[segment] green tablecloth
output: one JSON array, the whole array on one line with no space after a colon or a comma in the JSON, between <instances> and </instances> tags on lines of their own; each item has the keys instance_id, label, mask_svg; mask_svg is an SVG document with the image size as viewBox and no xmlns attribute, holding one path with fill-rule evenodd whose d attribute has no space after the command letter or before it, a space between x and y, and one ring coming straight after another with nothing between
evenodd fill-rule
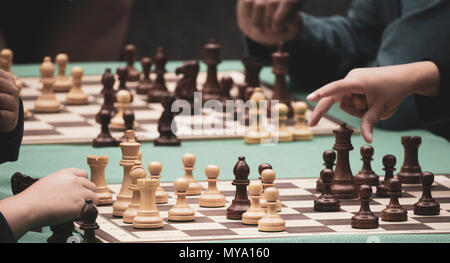
<instances>
[{"instance_id":1,"label":"green tablecloth","mask_svg":"<svg viewBox=\"0 0 450 263\"><path fill-rule=\"evenodd\" d=\"M271 146L247 145L241 140L183 141L181 147L163 147L155 148L152 143L143 143L141 149L145 164L154 160L160 161L163 165L161 181L172 181L179 177L183 176L181 158L184 153L191 152L197 156L196 169L193 173L198 180L204 179L204 167L209 164L216 164L221 168L220 179L225 180L233 179L232 170L238 156L244 155L251 169L250 179L258 178L257 167L260 163L265 162L271 163L277 173L278 178L318 177L323 166L322 154L324 150L331 149L334 143L334 136L320 136L311 141L305 141L286 143L281 143ZM0 199L11 195L10 184L10 176L17 171L35 177L42 177L59 169L70 167L76 167L89 170L86 160L87 155L109 155L109 163L106 169L107 183L120 183L122 179L122 167L118 165L121 158L121 152L119 148L94 148L90 145L22 145L18 162L1 164L0 177ZM450 144L444 139L423 130L413 130L398 132L375 129L373 146L375 151L372 167L379 174L383 174L381 159L386 154L394 154L397 158L397 168L401 165L403 158L403 148L400 142L401 136L408 135L422 136L422 144L419 150L419 160L423 170L438 173L450 173L449 159L450 153ZM262 241L293 242L366 242L368 236L354 235L341 235L337 236L320 236L264 240ZM379 236L382 242L450 242L450 235L391 235L389 236ZM114 73L117 66L122 66L124 62L98 62L96 63L71 63L66 72L70 72L71 66L79 66L83 67L85 74L102 74L106 67L111 67ZM351 168L354 172L359 171L362 165L360 159L359 148L365 143L361 135L353 135L352 142L355 150L350 153ZM20 77L39 76L39 64L14 65L12 69L14 73ZM342 112L335 104L330 111L330 115L359 128L361 121ZM49 234L48 227L43 233L29 233L22 237L21 242L44 242ZM242 64L237 61L224 61L219 66L218 70L243 70ZM261 74L261 79L272 83L274 79L270 68L264 68ZM173 72L182 62L172 62L167 65L168 72ZM304 98L307 94L299 92L297 97ZM243 242L255 240L239 240ZM205 70L203 63L201 69Z\"/></svg>"}]
</instances>

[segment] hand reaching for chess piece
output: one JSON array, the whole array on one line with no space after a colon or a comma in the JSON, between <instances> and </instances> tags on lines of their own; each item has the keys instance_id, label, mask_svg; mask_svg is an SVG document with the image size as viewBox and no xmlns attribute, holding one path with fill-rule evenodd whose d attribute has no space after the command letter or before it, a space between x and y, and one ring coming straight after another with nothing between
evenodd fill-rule
<instances>
[{"instance_id":1,"label":"hand reaching for chess piece","mask_svg":"<svg viewBox=\"0 0 450 263\"><path fill-rule=\"evenodd\" d=\"M22 192L18 194L2 200L0 200L0 208L14 235L18 239L29 230L48 225L54 225L78 218L85 203L85 199L91 199L96 204L99 200L95 193L96 185L89 181L87 172L83 170L74 168L60 170L39 180Z\"/></svg>"},{"instance_id":2,"label":"hand reaching for chess piece","mask_svg":"<svg viewBox=\"0 0 450 263\"><path fill-rule=\"evenodd\" d=\"M19 91L12 76L7 72L0 69L0 105L3 105L0 109L0 133L13 131L17 125L19 117Z\"/></svg>"}]
</instances>

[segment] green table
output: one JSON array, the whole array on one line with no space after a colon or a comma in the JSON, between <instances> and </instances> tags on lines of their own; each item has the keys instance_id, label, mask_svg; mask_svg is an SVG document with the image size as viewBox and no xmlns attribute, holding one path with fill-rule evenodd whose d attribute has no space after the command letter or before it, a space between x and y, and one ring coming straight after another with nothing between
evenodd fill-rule
<instances>
[{"instance_id":1,"label":"green table","mask_svg":"<svg viewBox=\"0 0 450 263\"><path fill-rule=\"evenodd\" d=\"M183 176L181 158L183 154L189 152L194 153L197 157L195 176L200 180L204 179L203 168L209 164L217 164L221 170L220 176L221 180L230 180L234 178L232 170L238 156L243 155L251 168L250 179L255 179L259 176L257 172L257 166L263 162L271 163L277 173L277 178L311 178L318 177L323 166L322 154L324 150L331 149L334 143L334 136L320 136L311 141L303 141L287 143L281 143L271 146L246 145L242 139L231 140L184 141L179 148L166 147L155 148L152 143L143 143L141 150L143 154L145 163L155 160L159 161L163 164L162 181L173 181L177 178ZM122 179L122 167L118 165L121 158L121 152L119 148L94 148L90 145L22 145L18 162L1 164L0 179L0 198L11 196L10 178L13 173L18 171L31 176L40 178L62 168L75 167L89 169L85 159L89 155L109 155L109 163L106 169L107 183L120 183ZM400 142L401 136L408 135L422 136L422 144L419 150L419 160L423 170L438 173L450 173L449 159L450 153L450 144L444 139L424 130L413 130L398 132L375 129L373 146L375 151L372 167L379 174L383 174L381 159L386 154L394 154L397 158L397 169L401 165L403 158L403 148ZM265 241L272 242L366 242L368 237L363 235L341 235L337 236L320 236L263 240L239 240L239 242ZM378 236L381 242L450 242L450 235L421 234L423 235L382 235ZM71 63L66 72L70 72L71 66L81 66L86 74L98 75L103 73L105 67L111 67L114 73L117 66L122 66L124 62L97 62L95 63ZM351 140L355 150L350 153L350 159L353 172L360 170L362 165L360 159L359 148L365 143L361 135L354 135ZM39 64L28 64L26 65L14 65L11 70L20 77L36 77L39 73ZM330 111L330 115L351 125L359 128L361 120L343 113L335 104ZM35 233L31 232L22 237L20 242L44 242L50 234L48 227L41 233ZM237 61L224 61L219 65L218 70L243 70L242 64ZM274 79L270 68L264 68L261 74L261 79L273 84ZM182 62L172 62L167 65L168 72L173 72ZM298 92L297 97L304 98L307 94ZM206 70L205 64L201 64L201 70Z\"/></svg>"}]
</instances>

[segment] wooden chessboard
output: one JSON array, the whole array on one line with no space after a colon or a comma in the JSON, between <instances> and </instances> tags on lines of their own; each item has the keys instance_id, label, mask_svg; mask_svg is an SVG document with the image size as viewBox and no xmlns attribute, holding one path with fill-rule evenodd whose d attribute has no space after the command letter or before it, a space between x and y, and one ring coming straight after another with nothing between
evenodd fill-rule
<instances>
[{"instance_id":1,"label":"wooden chessboard","mask_svg":"<svg viewBox=\"0 0 450 263\"><path fill-rule=\"evenodd\" d=\"M341 212L317 212L313 210L313 201L319 194L315 189L316 179L277 179L275 185L279 190L280 195L279 199L282 203L281 217L286 220L286 230L282 232L261 232L257 230L257 226L245 225L238 220L232 220L226 219L226 208L230 205L235 193L235 186L231 185L231 181L219 181L217 185L219 190L226 196L226 207L220 208L203 208L198 205L198 196L188 196L187 200L196 213L196 221L186 222L174 222L168 221L168 211L176 202L173 183L161 183L161 186L169 193L169 200L167 204L161 204L157 206L165 224L163 228L157 229L135 229L129 224L124 224L121 218L115 218L112 214L112 206L98 206L99 214L97 219L100 229L95 231L97 236L103 242L191 242L243 239L252 239L307 236L318 235L368 234L381 235L385 234L450 233L450 175L436 175L432 190L433 197L440 203L441 209L439 216L419 216L413 214L413 204L417 202L422 193L421 185L403 185L403 193L399 200L401 204L408 212L408 222L387 222L380 220L380 225L378 229L361 230L350 228L350 218L360 209L360 203L357 199L349 200L341 200ZM379 198L374 195L370 208L378 217L389 202L389 198ZM109 185L114 200L120 189L120 185ZM207 182L200 182L204 191L207 186ZM76 231L82 233L77 224Z\"/></svg>"},{"instance_id":2,"label":"wooden chessboard","mask_svg":"<svg viewBox=\"0 0 450 263\"><path fill-rule=\"evenodd\" d=\"M82 89L90 95L89 104L76 106L64 105L64 109L59 113L32 113L33 106L41 92L41 85L38 78L21 78L27 87L23 88L21 96L25 106L31 111L31 116L25 120L23 144L77 143L89 143L100 133L100 125L95 122L95 116L103 102L103 98L100 93L102 86L100 82L101 76L95 75L88 75L83 77ZM246 127L237 121L227 120L223 123L223 129L205 128L210 123L215 120L220 121L224 120L224 114L210 109L204 109L201 118L186 116L176 116L175 120L178 129L177 136L182 139L192 139L196 140L207 139L236 138L242 138L245 134ZM136 95L133 90L134 100L131 107L135 114L137 125L135 129L137 137L142 141L151 141L158 137L157 122L163 110L160 103L147 103L145 95ZM328 116L321 120L317 126L312 128L314 135L333 135L332 130L339 127L339 122ZM232 76L235 85L231 92L237 92L236 85L244 82L244 75L239 71L218 72L219 79L223 76ZM174 91L178 77L172 73L166 73L166 82L169 90ZM206 72L200 72L197 79L199 89L206 80ZM263 85L264 94L270 98L272 92L269 85ZM56 93L56 98L64 104L66 93ZM123 131L110 131L115 138L123 135ZM127 83L131 88L138 83ZM311 115L311 110L307 111L307 118ZM114 87L118 86L117 80Z\"/></svg>"}]
</instances>

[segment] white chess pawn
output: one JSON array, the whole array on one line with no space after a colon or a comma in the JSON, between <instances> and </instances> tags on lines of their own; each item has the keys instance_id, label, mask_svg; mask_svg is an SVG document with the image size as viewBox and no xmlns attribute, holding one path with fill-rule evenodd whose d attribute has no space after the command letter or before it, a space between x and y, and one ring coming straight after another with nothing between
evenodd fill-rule
<instances>
[{"instance_id":1,"label":"white chess pawn","mask_svg":"<svg viewBox=\"0 0 450 263\"><path fill-rule=\"evenodd\" d=\"M265 214L265 212L260 203L261 195L263 188L261 183L259 182L251 182L248 187L249 193L250 193L249 197L251 200L251 204L249 208L242 216L242 223L244 224L257 225L260 218L261 219Z\"/></svg>"},{"instance_id":2,"label":"white chess pawn","mask_svg":"<svg viewBox=\"0 0 450 263\"><path fill-rule=\"evenodd\" d=\"M129 91L123 89L118 91L116 95L117 99L118 110L116 114L112 119L110 124L110 128L114 130L124 130L126 129L124 120L123 115L130 105L131 97L131 95Z\"/></svg>"},{"instance_id":3,"label":"white chess pawn","mask_svg":"<svg viewBox=\"0 0 450 263\"><path fill-rule=\"evenodd\" d=\"M225 196L217 190L217 183L220 170L218 166L214 165L208 165L205 169L205 173L207 177L206 181L208 182L208 187L206 191L202 195L199 199L199 207L224 207L226 203Z\"/></svg>"},{"instance_id":4,"label":"white chess pawn","mask_svg":"<svg viewBox=\"0 0 450 263\"><path fill-rule=\"evenodd\" d=\"M264 196L267 202L267 211L263 217L258 221L258 231L267 231L271 232L280 231L285 231L285 220L280 217L276 210L277 202L279 194L278 188L270 187L264 190Z\"/></svg>"},{"instance_id":5,"label":"white chess pawn","mask_svg":"<svg viewBox=\"0 0 450 263\"><path fill-rule=\"evenodd\" d=\"M168 220L173 221L190 221L195 220L195 211L189 206L187 202L186 197L188 195L187 191L189 186L189 181L184 178L179 178L175 180L174 185L176 191L175 193L177 196L177 201L175 205L168 211Z\"/></svg>"},{"instance_id":6,"label":"white chess pawn","mask_svg":"<svg viewBox=\"0 0 450 263\"><path fill-rule=\"evenodd\" d=\"M34 105L34 111L37 112L52 113L61 111L62 107L60 103L56 98L53 92L53 84L55 80L53 76L54 72L54 66L51 61L50 57L46 56L44 60L40 67L40 71L41 75L40 81L43 85L42 92L38 99L36 101Z\"/></svg>"},{"instance_id":7,"label":"white chess pawn","mask_svg":"<svg viewBox=\"0 0 450 263\"><path fill-rule=\"evenodd\" d=\"M138 210L140 207L140 191L138 186L137 181L142 178L146 178L146 172L144 168L142 167L142 163L139 161L135 161L134 165L131 169L129 173L129 175L131 182L130 187L129 185L129 190L132 191L132 198L131 202L128 207L123 214L123 222L131 224L132 223L134 218L137 214Z\"/></svg>"},{"instance_id":8,"label":"white chess pawn","mask_svg":"<svg viewBox=\"0 0 450 263\"><path fill-rule=\"evenodd\" d=\"M53 88L54 88L54 91L60 91L65 92L70 90L72 86L72 84L69 77L65 74L66 68L67 65L69 60L67 55L63 53L61 53L56 56L55 61L58 71Z\"/></svg>"},{"instance_id":9,"label":"white chess pawn","mask_svg":"<svg viewBox=\"0 0 450 263\"><path fill-rule=\"evenodd\" d=\"M81 82L82 84L83 69L80 67L73 67L71 71L72 81L72 86L69 92L66 96L66 104L77 105L89 104L88 103L88 99L89 99L88 95L82 90Z\"/></svg>"},{"instance_id":10,"label":"white chess pawn","mask_svg":"<svg viewBox=\"0 0 450 263\"><path fill-rule=\"evenodd\" d=\"M289 130L288 129L286 125L286 122L288 118L288 109L287 105L284 104L280 102L280 103L276 104L272 109L273 110L273 114L278 114L279 118L278 133L278 141L281 142L286 142L293 141L294 137L293 133Z\"/></svg>"},{"instance_id":11,"label":"white chess pawn","mask_svg":"<svg viewBox=\"0 0 450 263\"><path fill-rule=\"evenodd\" d=\"M188 195L200 195L202 190L201 186L196 180L193 175L194 166L196 161L196 158L194 154L190 153L187 153L182 156L182 162L184 167L185 173L184 178L188 180L189 184L188 190L187 191Z\"/></svg>"},{"instance_id":12,"label":"white chess pawn","mask_svg":"<svg viewBox=\"0 0 450 263\"><path fill-rule=\"evenodd\" d=\"M270 169L266 169L261 172L261 179L264 192L265 190L266 189L274 186L274 182L276 178L276 174L274 170ZM265 199L263 195L260 202L263 209L267 210L267 204ZM281 211L282 205L281 207L281 203L278 199L276 209L278 212Z\"/></svg>"},{"instance_id":13,"label":"white chess pawn","mask_svg":"<svg viewBox=\"0 0 450 263\"><path fill-rule=\"evenodd\" d=\"M295 115L296 121L296 123L293 128L294 140L309 140L313 139L313 134L306 123L306 114L307 108L308 108L306 103L302 101L298 101L294 103L293 102L293 107Z\"/></svg>"},{"instance_id":14,"label":"white chess pawn","mask_svg":"<svg viewBox=\"0 0 450 263\"><path fill-rule=\"evenodd\" d=\"M158 184L156 192L156 203L158 204L167 203L168 201L168 193L160 186L159 179L161 176L162 167L161 163L156 161L153 161L148 164L148 169L150 173L150 178L157 180L158 180Z\"/></svg>"},{"instance_id":15,"label":"white chess pawn","mask_svg":"<svg viewBox=\"0 0 450 263\"><path fill-rule=\"evenodd\" d=\"M266 97L264 95L261 88L255 88L253 93L249 100L250 101L255 103L252 106L249 110L249 116L250 120L249 129L244 138L245 143L250 144L259 144L263 140L270 139L270 134L267 130L266 126L267 106L262 103L264 101L267 103Z\"/></svg>"}]
</instances>

